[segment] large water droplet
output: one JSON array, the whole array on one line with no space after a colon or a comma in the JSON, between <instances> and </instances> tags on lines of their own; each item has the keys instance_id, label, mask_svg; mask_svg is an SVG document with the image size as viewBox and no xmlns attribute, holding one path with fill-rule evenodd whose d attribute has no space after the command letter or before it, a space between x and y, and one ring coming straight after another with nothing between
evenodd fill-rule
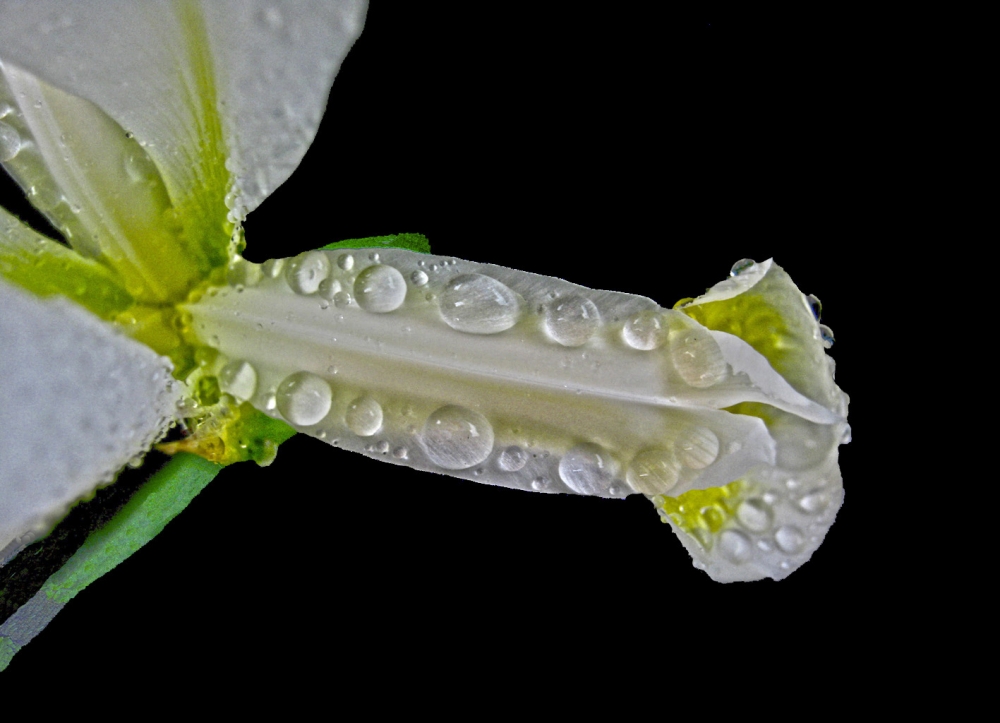
<instances>
[{"instance_id":1,"label":"large water droplet","mask_svg":"<svg viewBox=\"0 0 1000 723\"><path fill-rule=\"evenodd\" d=\"M311 295L318 291L322 282L327 279L330 272L330 262L327 254L320 251L309 251L297 256L288 263L285 272L285 279L291 289L296 293L302 295Z\"/></svg>"},{"instance_id":2,"label":"large water droplet","mask_svg":"<svg viewBox=\"0 0 1000 723\"><path fill-rule=\"evenodd\" d=\"M502 470L510 472L517 471L523 468L527 462L528 456L527 452L518 446L510 446L503 450L500 455L498 461L498 465Z\"/></svg>"},{"instance_id":3,"label":"large water droplet","mask_svg":"<svg viewBox=\"0 0 1000 723\"><path fill-rule=\"evenodd\" d=\"M516 294L505 285L493 278L479 274L464 274L454 278L448 282L440 296L440 313L445 322L456 330L469 333L484 334L499 333L514 326L520 315L520 306Z\"/></svg>"},{"instance_id":4,"label":"large water droplet","mask_svg":"<svg viewBox=\"0 0 1000 723\"><path fill-rule=\"evenodd\" d=\"M667 338L669 331L663 315L659 312L651 310L645 310L635 315L626 322L623 328L622 335L624 340L630 347L640 350L653 350L663 345Z\"/></svg>"},{"instance_id":5,"label":"large water droplet","mask_svg":"<svg viewBox=\"0 0 1000 723\"><path fill-rule=\"evenodd\" d=\"M405 280L400 272L396 268L386 265L375 265L369 267L360 273L355 281L354 290L354 295L360 307L370 312L381 313L390 312L399 308L405 300L407 288Z\"/></svg>"},{"instance_id":6,"label":"large water droplet","mask_svg":"<svg viewBox=\"0 0 1000 723\"><path fill-rule=\"evenodd\" d=\"M680 462L686 467L697 470L702 469L714 462L718 455L720 445L718 438L714 432L708 428L691 426L684 430L675 441L675 451Z\"/></svg>"},{"instance_id":7,"label":"large water droplet","mask_svg":"<svg viewBox=\"0 0 1000 723\"><path fill-rule=\"evenodd\" d=\"M757 264L753 259L745 258L738 261L733 265L730 271L730 276L737 276L745 272Z\"/></svg>"},{"instance_id":8,"label":"large water droplet","mask_svg":"<svg viewBox=\"0 0 1000 723\"><path fill-rule=\"evenodd\" d=\"M482 414L460 406L450 405L438 409L429 416L424 425L421 440L426 453L429 459L443 468L455 470L468 468L485 460L492 450L494 441L494 432L489 422Z\"/></svg>"},{"instance_id":9,"label":"large water droplet","mask_svg":"<svg viewBox=\"0 0 1000 723\"><path fill-rule=\"evenodd\" d=\"M773 522L773 513L769 505L763 500L756 498L751 498L740 503L736 512L737 520L748 530L759 533L767 531Z\"/></svg>"},{"instance_id":10,"label":"large water droplet","mask_svg":"<svg viewBox=\"0 0 1000 723\"><path fill-rule=\"evenodd\" d=\"M600 314L595 304L587 298L575 295L555 299L544 305L544 322L546 331L553 340L564 346L573 347L584 345L596 331L600 324Z\"/></svg>"},{"instance_id":11,"label":"large water droplet","mask_svg":"<svg viewBox=\"0 0 1000 723\"><path fill-rule=\"evenodd\" d=\"M698 388L707 388L727 378L729 370L717 341L706 330L699 328L691 328L680 334L671 344L671 355L674 366L684 381L691 386Z\"/></svg>"},{"instance_id":12,"label":"large water droplet","mask_svg":"<svg viewBox=\"0 0 1000 723\"><path fill-rule=\"evenodd\" d=\"M607 451L595 444L585 443L572 448L561 458L558 468L560 477L571 490L580 494L606 496L617 475L618 469L617 463Z\"/></svg>"},{"instance_id":13,"label":"large water droplet","mask_svg":"<svg viewBox=\"0 0 1000 723\"><path fill-rule=\"evenodd\" d=\"M328 383L317 375L307 372L299 372L289 376L280 383L276 392L276 403L278 410L287 421L294 425L305 426L316 424L326 416L332 404L332 391Z\"/></svg>"},{"instance_id":14,"label":"large water droplet","mask_svg":"<svg viewBox=\"0 0 1000 723\"><path fill-rule=\"evenodd\" d=\"M796 526L786 525L779 528L775 534L775 542L782 551L791 554L799 552L802 548L805 542L805 536Z\"/></svg>"},{"instance_id":15,"label":"large water droplet","mask_svg":"<svg viewBox=\"0 0 1000 723\"><path fill-rule=\"evenodd\" d=\"M248 361L236 360L225 365L219 373L218 378L220 387L223 392L231 395L241 402L248 400L254 395L257 385L257 371Z\"/></svg>"},{"instance_id":16,"label":"large water droplet","mask_svg":"<svg viewBox=\"0 0 1000 723\"><path fill-rule=\"evenodd\" d=\"M19 152L21 148L21 139L17 130L6 123L0 122L0 162L6 162L12 160Z\"/></svg>"},{"instance_id":17,"label":"large water droplet","mask_svg":"<svg viewBox=\"0 0 1000 723\"><path fill-rule=\"evenodd\" d=\"M382 427L383 417L383 411L381 405L375 400L369 397L361 397L351 402L348 406L345 418L348 427L356 434L363 437L374 435Z\"/></svg>"},{"instance_id":18,"label":"large water droplet","mask_svg":"<svg viewBox=\"0 0 1000 723\"><path fill-rule=\"evenodd\" d=\"M664 494L676 485L680 470L680 465L675 456L669 450L659 449L648 449L639 453L631 462L626 472L626 481L635 491L649 495Z\"/></svg>"},{"instance_id":19,"label":"large water droplet","mask_svg":"<svg viewBox=\"0 0 1000 723\"><path fill-rule=\"evenodd\" d=\"M731 530L724 530L719 536L718 548L720 553L731 562L739 564L745 562L752 556L753 548L750 540L746 535L738 531L729 529Z\"/></svg>"}]
</instances>

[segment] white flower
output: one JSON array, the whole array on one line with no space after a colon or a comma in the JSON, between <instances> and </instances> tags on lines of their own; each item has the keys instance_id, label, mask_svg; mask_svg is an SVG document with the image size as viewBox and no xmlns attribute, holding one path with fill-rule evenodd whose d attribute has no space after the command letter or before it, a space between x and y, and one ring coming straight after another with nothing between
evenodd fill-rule
<instances>
[{"instance_id":1,"label":"white flower","mask_svg":"<svg viewBox=\"0 0 1000 723\"><path fill-rule=\"evenodd\" d=\"M828 371L816 322L787 277L766 262L756 265L682 313L663 311L643 298L592 292L558 281L484 265L382 251L377 263L367 254L353 254L353 269L337 255L312 254L263 271L237 261L218 279L224 289L178 307L189 290L206 284L220 247L228 253L229 231L297 166L319 119L325 85L308 81L307 60L327 79L337 62L318 59L319 38L269 47L267 40L301 26L321 34L330 26L295 13L224 13L222 5L207 6L204 24L207 43L192 42L193 51L210 47L218 82L214 102L208 102L195 51L184 92L170 93L175 76L122 87L111 63L89 76L86 50L65 42L54 55L1 37L7 81L31 94L39 77L92 100L131 135L77 147L87 169L112 157L117 166L91 187L49 168L53 186L36 185L43 209L85 250L97 226L99 249L131 260L114 264L126 291L177 312L191 315L189 334L220 353L187 381L218 378L223 390L314 434L395 462L513 487L617 497L635 489L652 496L664 515L693 534L681 536L697 561L719 579L782 577L815 550L841 500L836 458L846 406ZM159 79L170 65L156 48L175 50L200 32L193 5L181 4L177 28L185 40L143 45L144 65L129 68L129 76ZM129 332L161 353L175 352L158 320L135 313ZM98 13L69 16L72 36L103 50L109 43ZM18 156L44 144L45 118L20 128L9 118L25 145L7 166L23 180L38 169L15 166ZM78 101L53 91L26 105L13 90L19 119ZM97 119L83 126L61 128L48 138L54 148L77 132L101 132ZM706 496L692 514L679 509L678 495L686 489ZM736 337L711 334L691 317L711 328L736 332L760 349L782 350L762 357ZM111 9L118 20L148 12L124 5ZM228 229L219 245L199 231L213 226ZM143 187L145 196L117 191L121 180ZM766 286L774 293L731 310ZM241 62L237 54L248 46L261 56ZM63 15L42 21L59 33ZM225 107L226 116L213 126L212 110ZM739 403L745 415L716 411ZM735 480L728 493L705 491ZM406 514L406 502L397 500L392 514ZM262 40L247 45L248 32L259 32ZM254 371L255 383L246 382L246 364ZM215 176L221 160L231 175ZM137 222L141 231L115 231Z\"/></svg>"}]
</instances>

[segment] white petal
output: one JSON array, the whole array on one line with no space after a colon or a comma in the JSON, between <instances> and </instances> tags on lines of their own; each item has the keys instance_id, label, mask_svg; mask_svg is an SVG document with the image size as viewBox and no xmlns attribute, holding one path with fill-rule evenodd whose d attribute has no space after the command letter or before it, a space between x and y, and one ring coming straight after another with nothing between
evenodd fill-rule
<instances>
[{"instance_id":1,"label":"white petal","mask_svg":"<svg viewBox=\"0 0 1000 723\"><path fill-rule=\"evenodd\" d=\"M44 300L0 280L0 403L0 562L60 519L72 504L102 484L109 483L126 463L147 451L169 426L175 413L178 384L171 379L169 362L73 303L61 298Z\"/></svg>"}]
</instances>

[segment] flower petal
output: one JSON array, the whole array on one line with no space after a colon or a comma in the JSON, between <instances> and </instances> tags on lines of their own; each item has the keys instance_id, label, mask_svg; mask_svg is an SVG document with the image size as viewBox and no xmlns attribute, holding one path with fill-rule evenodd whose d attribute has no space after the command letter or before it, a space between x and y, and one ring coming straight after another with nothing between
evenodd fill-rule
<instances>
[{"instance_id":1,"label":"flower petal","mask_svg":"<svg viewBox=\"0 0 1000 723\"><path fill-rule=\"evenodd\" d=\"M98 486L109 483L123 466L145 452L166 430L174 418L179 385L171 378L169 362L141 344L128 338L77 305L62 298L44 300L0 280L0 338L4 339L0 354L0 470L0 562L47 530L77 501L84 498Z\"/></svg>"}]
</instances>

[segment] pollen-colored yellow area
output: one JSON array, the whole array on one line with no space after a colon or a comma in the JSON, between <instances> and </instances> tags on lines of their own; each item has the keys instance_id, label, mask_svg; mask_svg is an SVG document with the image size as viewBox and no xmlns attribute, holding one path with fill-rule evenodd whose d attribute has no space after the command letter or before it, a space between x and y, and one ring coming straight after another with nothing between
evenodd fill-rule
<instances>
[{"instance_id":1,"label":"pollen-colored yellow area","mask_svg":"<svg viewBox=\"0 0 1000 723\"><path fill-rule=\"evenodd\" d=\"M224 465L251 459L263 467L269 465L275 457L278 445L295 434L295 430L280 420L273 419L255 409L248 402L237 407L226 405L217 406L200 416L185 421L192 434L183 440L157 445L159 450L168 454L187 452L196 454L212 462ZM202 377L206 387L214 386L216 402L218 400L218 385L214 377Z\"/></svg>"},{"instance_id":2,"label":"pollen-colored yellow area","mask_svg":"<svg viewBox=\"0 0 1000 723\"><path fill-rule=\"evenodd\" d=\"M675 497L659 495L652 498L653 504L670 518L676 526L696 539L706 550L711 549L714 536L735 516L737 507L748 494L749 484L744 480L736 480L724 486L697 490L692 490Z\"/></svg>"}]
</instances>

